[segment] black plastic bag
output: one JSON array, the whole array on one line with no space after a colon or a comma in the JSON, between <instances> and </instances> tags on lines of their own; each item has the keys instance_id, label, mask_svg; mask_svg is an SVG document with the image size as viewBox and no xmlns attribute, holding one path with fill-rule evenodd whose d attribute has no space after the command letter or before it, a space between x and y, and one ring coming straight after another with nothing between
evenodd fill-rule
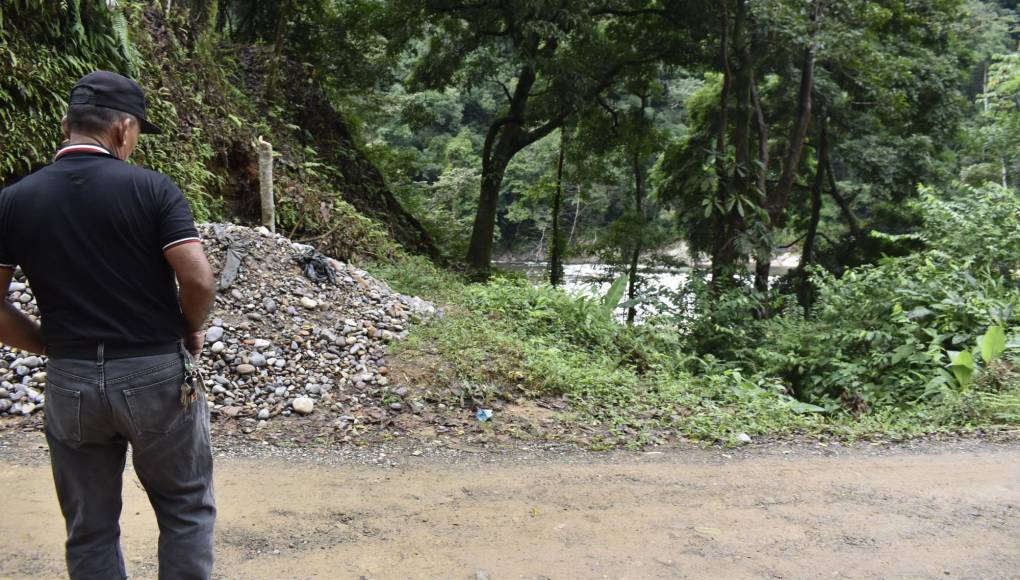
<instances>
[{"instance_id":1,"label":"black plastic bag","mask_svg":"<svg viewBox=\"0 0 1020 580\"><path fill-rule=\"evenodd\" d=\"M317 283L326 281L335 284L337 273L326 256L313 249L308 249L296 258L297 263L301 266L304 273L310 280Z\"/></svg>"}]
</instances>

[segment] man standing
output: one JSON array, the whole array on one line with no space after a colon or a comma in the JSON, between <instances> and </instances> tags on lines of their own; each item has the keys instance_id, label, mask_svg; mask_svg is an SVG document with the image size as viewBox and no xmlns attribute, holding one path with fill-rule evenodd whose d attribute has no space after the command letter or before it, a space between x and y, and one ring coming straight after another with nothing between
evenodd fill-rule
<instances>
[{"instance_id":1,"label":"man standing","mask_svg":"<svg viewBox=\"0 0 1020 580\"><path fill-rule=\"evenodd\" d=\"M205 579L210 577L215 506L212 490L212 465L206 400L191 364L204 342L203 326L215 293L213 277L185 197L165 175L127 164L140 133L160 133L160 129L145 119L145 97L136 83L114 72L96 71L82 78L72 89L63 128L67 141L49 165L0 192L0 291L5 297L17 265L28 277L42 317L41 328L6 300L0 300L0 343L49 356L45 394L45 427L57 494L67 527L66 562L72 580L127 578L119 541L122 477L129 443L135 470L155 510L159 527L159 578L164 579Z\"/></svg>"}]
</instances>

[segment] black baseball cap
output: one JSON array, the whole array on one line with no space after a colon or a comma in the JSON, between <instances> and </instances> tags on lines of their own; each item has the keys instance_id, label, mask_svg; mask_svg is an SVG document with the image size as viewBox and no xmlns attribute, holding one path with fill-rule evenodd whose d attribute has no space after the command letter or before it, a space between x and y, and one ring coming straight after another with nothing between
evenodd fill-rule
<instances>
[{"instance_id":1,"label":"black baseball cap","mask_svg":"<svg viewBox=\"0 0 1020 580\"><path fill-rule=\"evenodd\" d=\"M68 105L75 105L85 104L109 108L131 114L139 120L141 133L154 134L162 133L162 129L145 119L146 104L145 96L138 84L132 80L117 73L106 71L95 71L79 79L71 90Z\"/></svg>"}]
</instances>

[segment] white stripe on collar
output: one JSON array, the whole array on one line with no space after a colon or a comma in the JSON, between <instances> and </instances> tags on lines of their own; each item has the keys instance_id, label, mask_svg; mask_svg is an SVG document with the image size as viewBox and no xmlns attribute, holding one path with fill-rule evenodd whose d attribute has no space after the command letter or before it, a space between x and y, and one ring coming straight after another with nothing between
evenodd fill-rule
<instances>
[{"instance_id":1,"label":"white stripe on collar","mask_svg":"<svg viewBox=\"0 0 1020 580\"><path fill-rule=\"evenodd\" d=\"M76 152L85 152L100 153L113 156L111 152L102 146L91 144L72 144L61 148L55 155L53 160L55 161L65 154Z\"/></svg>"}]
</instances>

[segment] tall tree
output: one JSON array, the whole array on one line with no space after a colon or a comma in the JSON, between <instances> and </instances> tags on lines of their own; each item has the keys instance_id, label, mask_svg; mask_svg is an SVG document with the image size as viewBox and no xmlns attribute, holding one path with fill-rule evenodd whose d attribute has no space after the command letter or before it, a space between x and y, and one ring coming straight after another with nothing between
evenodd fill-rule
<instances>
[{"instance_id":1,"label":"tall tree","mask_svg":"<svg viewBox=\"0 0 1020 580\"><path fill-rule=\"evenodd\" d=\"M560 131L559 151L557 163L553 205L552 212L552 232L549 257L550 275L550 284L555 287L562 283L564 274L563 257L566 242L561 227L561 209L563 197L563 176L565 152L564 132Z\"/></svg>"},{"instance_id":2,"label":"tall tree","mask_svg":"<svg viewBox=\"0 0 1020 580\"><path fill-rule=\"evenodd\" d=\"M402 22L410 24L405 37L427 39L412 77L415 85L437 87L459 84L465 88L491 83L501 87L504 99L491 120L482 145L480 194L467 255L468 266L481 277L489 273L500 188L509 163L517 153L563 126L570 117L595 104L600 96L634 70L658 62L674 52L669 38L649 36L647 27L650 19L661 27L666 9L648 7L653 3L580 0L502 2L495 0L465 3L446 0L406 1L394 3Z\"/></svg>"}]
</instances>

